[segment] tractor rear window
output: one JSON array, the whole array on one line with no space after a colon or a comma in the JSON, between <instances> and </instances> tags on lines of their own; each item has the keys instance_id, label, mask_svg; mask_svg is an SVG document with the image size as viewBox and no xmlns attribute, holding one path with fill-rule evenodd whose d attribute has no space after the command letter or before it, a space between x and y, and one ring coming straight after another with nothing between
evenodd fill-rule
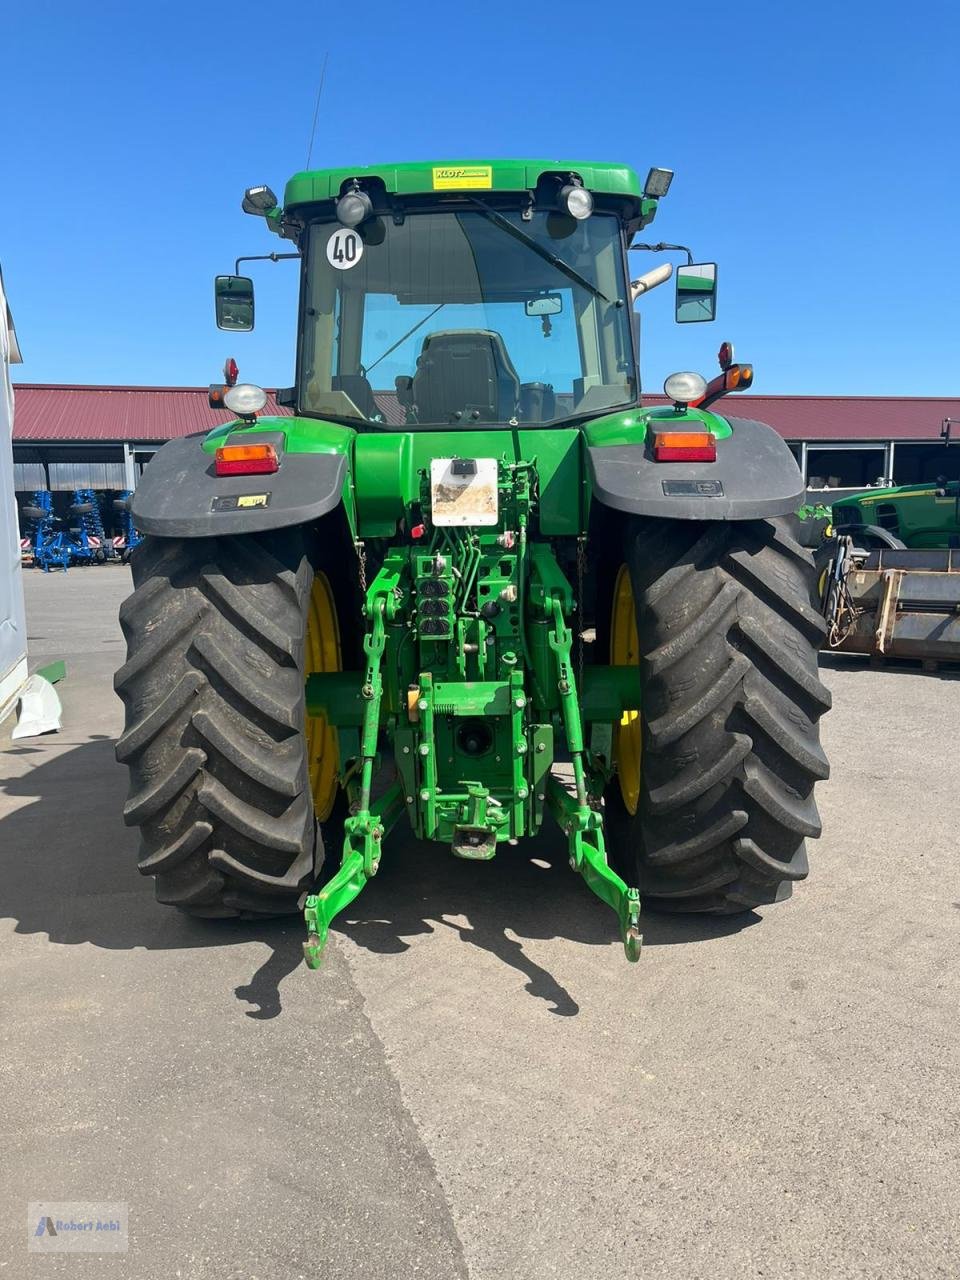
<instances>
[{"instance_id":1,"label":"tractor rear window","mask_svg":"<svg viewBox=\"0 0 960 1280\"><path fill-rule=\"evenodd\" d=\"M515 212L492 219L479 211L408 214L402 225L376 218L354 230L332 223L314 224L310 233L300 373L300 399L304 411L386 427L419 426L542 424L636 402L636 377L620 228L617 218L599 213L581 222L554 214L536 213L526 222Z\"/></svg>"}]
</instances>

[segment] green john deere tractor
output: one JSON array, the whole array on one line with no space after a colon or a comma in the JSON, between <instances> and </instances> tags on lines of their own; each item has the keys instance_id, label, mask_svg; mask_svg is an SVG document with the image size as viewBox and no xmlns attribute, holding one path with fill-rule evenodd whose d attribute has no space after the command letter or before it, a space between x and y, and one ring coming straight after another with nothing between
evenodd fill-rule
<instances>
[{"instance_id":1,"label":"green john deere tractor","mask_svg":"<svg viewBox=\"0 0 960 1280\"><path fill-rule=\"evenodd\" d=\"M316 965L331 923L378 870L389 831L404 818L417 836L468 860L509 856L551 816L566 835L571 866L616 914L628 959L639 956L641 898L662 909L727 914L782 900L807 872L805 839L821 831L812 788L828 772L817 724L830 699L816 672L823 631L811 556L786 530L804 487L787 445L765 424L718 414L709 405L752 377L724 345L718 379L677 373L666 380L669 406L641 407L634 301L672 273L668 263L631 282L627 252L668 188L670 171L652 169L643 187L628 167L519 159L301 172L288 183L282 207L268 187L250 188L242 205L295 247L302 264L295 387L277 397L293 416L261 416L267 393L228 374L210 398L233 415L223 426L168 443L148 466L131 508L145 539L132 557L135 590L121 610L129 657L115 679L127 716L117 755L131 770L125 821L141 828L140 870L155 877L158 900L202 917L259 916L306 909L308 963ZM690 261L678 271L677 320L713 319L717 269ZM219 327L253 328L253 283L237 275L216 278Z\"/></svg>"},{"instance_id":2,"label":"green john deere tractor","mask_svg":"<svg viewBox=\"0 0 960 1280\"><path fill-rule=\"evenodd\" d=\"M935 481L900 486L878 487L843 497L832 505L832 520L836 533L851 535L860 547L867 549L918 549L960 547L960 481L942 478Z\"/></svg>"},{"instance_id":3,"label":"green john deere tractor","mask_svg":"<svg viewBox=\"0 0 960 1280\"><path fill-rule=\"evenodd\" d=\"M943 477L935 481L901 486L879 487L844 497L832 505L832 529L815 554L818 562L823 609L828 626L828 648L868 654L873 658L894 657L920 658L929 669L936 669L941 662L960 662L960 481ZM950 420L945 421L942 434L947 449L951 447Z\"/></svg>"}]
</instances>

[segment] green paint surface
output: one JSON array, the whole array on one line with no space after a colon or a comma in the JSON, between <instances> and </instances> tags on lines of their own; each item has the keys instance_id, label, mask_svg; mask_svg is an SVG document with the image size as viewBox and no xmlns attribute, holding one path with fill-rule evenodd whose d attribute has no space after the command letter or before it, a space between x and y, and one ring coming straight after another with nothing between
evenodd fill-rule
<instances>
[{"instance_id":1,"label":"green paint surface","mask_svg":"<svg viewBox=\"0 0 960 1280\"><path fill-rule=\"evenodd\" d=\"M352 428L314 418L296 417L264 416L251 423L236 419L213 428L203 440L202 449L211 455L232 435L242 434L251 444L256 443L258 434L282 432L285 438L285 453L347 453L356 434Z\"/></svg>"},{"instance_id":2,"label":"green paint surface","mask_svg":"<svg viewBox=\"0 0 960 1280\"><path fill-rule=\"evenodd\" d=\"M287 183L284 198L285 212L297 206L337 198L346 184L355 178L359 180L380 179L389 194L421 194L445 189L434 187L434 169L490 170L489 181L479 180L475 188L462 187L458 190L523 191L533 189L542 173L576 173L590 191L640 199L642 192L637 173L625 166L605 163L533 159L446 160L445 159L349 168L323 169L297 173Z\"/></svg>"},{"instance_id":3,"label":"green paint surface","mask_svg":"<svg viewBox=\"0 0 960 1280\"><path fill-rule=\"evenodd\" d=\"M405 507L419 498L421 471L429 470L431 459L449 457L489 457L514 463L523 460L536 463L539 485L539 519L542 532L550 534L577 534L581 520L579 433L572 428L552 427L528 430L484 430L371 432L356 436L354 459L357 507L361 537L392 536Z\"/></svg>"},{"instance_id":4,"label":"green paint surface","mask_svg":"<svg viewBox=\"0 0 960 1280\"><path fill-rule=\"evenodd\" d=\"M679 413L671 406L654 406L634 410L622 411L594 419L584 424L582 430L585 442L592 447L644 443L649 431L664 430L708 430L719 439L729 438L733 431L726 419L712 411L689 407Z\"/></svg>"}]
</instances>

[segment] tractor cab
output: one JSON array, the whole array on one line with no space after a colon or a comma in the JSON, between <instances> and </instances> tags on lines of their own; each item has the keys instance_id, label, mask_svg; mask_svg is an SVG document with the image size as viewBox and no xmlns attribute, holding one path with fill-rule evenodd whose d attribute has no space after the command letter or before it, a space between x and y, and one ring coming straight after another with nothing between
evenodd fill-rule
<instances>
[{"instance_id":1,"label":"tractor cab","mask_svg":"<svg viewBox=\"0 0 960 1280\"><path fill-rule=\"evenodd\" d=\"M669 264L638 283L630 280L627 251L635 232L648 224L669 184L669 171L652 169L642 190L631 172L618 166L511 162L493 165L412 165L298 175L288 185L280 223L266 206L276 197L248 192L244 205L297 244L303 265L295 402L299 413L357 428L532 427L579 421L640 403L633 299L671 275ZM690 263L678 273L678 320L712 320L716 266ZM247 278L218 277L218 323L230 329L253 326L252 283Z\"/></svg>"}]
</instances>

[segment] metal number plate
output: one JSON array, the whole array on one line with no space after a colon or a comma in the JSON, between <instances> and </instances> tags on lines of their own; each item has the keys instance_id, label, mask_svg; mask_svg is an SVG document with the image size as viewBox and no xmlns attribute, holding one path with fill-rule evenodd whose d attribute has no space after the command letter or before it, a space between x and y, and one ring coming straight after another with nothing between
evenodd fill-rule
<instances>
[{"instance_id":1,"label":"metal number plate","mask_svg":"<svg viewBox=\"0 0 960 1280\"><path fill-rule=\"evenodd\" d=\"M722 482L714 480L706 481L662 481L662 489L665 496L722 497L724 493Z\"/></svg>"},{"instance_id":2,"label":"metal number plate","mask_svg":"<svg viewBox=\"0 0 960 1280\"><path fill-rule=\"evenodd\" d=\"M216 512L233 511L251 508L263 508L269 506L271 493L215 496L211 503L211 511Z\"/></svg>"}]
</instances>

